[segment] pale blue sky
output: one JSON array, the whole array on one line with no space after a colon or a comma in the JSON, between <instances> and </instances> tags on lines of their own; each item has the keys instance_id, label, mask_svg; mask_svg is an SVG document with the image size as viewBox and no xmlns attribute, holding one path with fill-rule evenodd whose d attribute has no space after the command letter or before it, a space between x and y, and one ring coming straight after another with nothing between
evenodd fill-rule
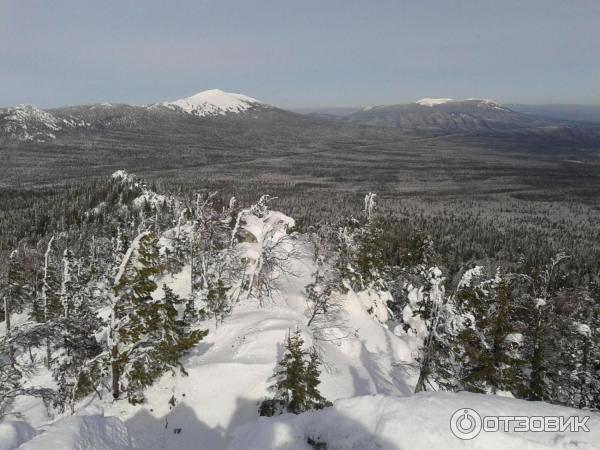
<instances>
[{"instance_id":1,"label":"pale blue sky","mask_svg":"<svg viewBox=\"0 0 600 450\"><path fill-rule=\"evenodd\" d=\"M180 98L211 87L243 93L282 107L350 106L409 102L424 97L485 97L508 103L600 103L600 0L169 0L0 0L0 106L28 102L44 107L99 101L143 103Z\"/></svg>"}]
</instances>

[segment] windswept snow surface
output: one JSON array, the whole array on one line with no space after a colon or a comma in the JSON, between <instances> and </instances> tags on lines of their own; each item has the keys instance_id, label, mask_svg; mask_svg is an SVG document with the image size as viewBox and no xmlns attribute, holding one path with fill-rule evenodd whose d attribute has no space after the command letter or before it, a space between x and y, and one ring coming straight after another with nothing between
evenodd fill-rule
<instances>
[{"instance_id":1,"label":"windswept snow surface","mask_svg":"<svg viewBox=\"0 0 600 450\"><path fill-rule=\"evenodd\" d=\"M13 450L19 447L23 443L31 439L36 435L36 431L26 422L14 420L8 420L0 423L0 450Z\"/></svg>"},{"instance_id":2,"label":"windswept snow surface","mask_svg":"<svg viewBox=\"0 0 600 450\"><path fill-rule=\"evenodd\" d=\"M228 113L240 113L263 103L255 99L241 94L230 93L217 89L213 89L204 91L189 97L169 102L164 102L163 105L172 108L178 108L187 113L199 116L207 116L224 115Z\"/></svg>"},{"instance_id":3,"label":"windswept snow surface","mask_svg":"<svg viewBox=\"0 0 600 450\"><path fill-rule=\"evenodd\" d=\"M338 400L332 408L296 416L289 414L271 418L262 418L237 430L228 450L314 450L307 442L309 438L315 443L327 444L326 450L361 450L482 449L514 450L553 449L600 449L600 414L551 405L540 402L530 402L489 395L466 393L434 392L402 397L394 397L379 395ZM462 440L453 435L450 428L450 419L455 412L464 408L471 408L481 416L589 416L587 423L590 432L490 432L482 431L473 440Z\"/></svg>"},{"instance_id":4,"label":"windswept snow surface","mask_svg":"<svg viewBox=\"0 0 600 450\"><path fill-rule=\"evenodd\" d=\"M121 421L114 417L105 417L100 414L76 416L66 418L49 427L47 431L39 435L17 448L21 450L127 450L132 449L127 429Z\"/></svg>"}]
</instances>

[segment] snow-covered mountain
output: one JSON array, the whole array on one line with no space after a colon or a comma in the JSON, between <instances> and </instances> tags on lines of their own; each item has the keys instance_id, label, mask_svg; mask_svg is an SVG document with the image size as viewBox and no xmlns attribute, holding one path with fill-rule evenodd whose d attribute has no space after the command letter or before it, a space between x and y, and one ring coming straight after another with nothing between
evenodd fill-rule
<instances>
[{"instance_id":1,"label":"snow-covered mountain","mask_svg":"<svg viewBox=\"0 0 600 450\"><path fill-rule=\"evenodd\" d=\"M240 119L245 117L255 119L260 118L262 113L267 113L270 118L274 115L291 114L268 105L260 101L245 95L225 92L217 88L200 92L190 97L148 105L133 105L104 103L69 106L45 110L29 105L22 105L0 109L0 141L45 143L53 141L66 132L82 128L88 128L95 130L145 128L160 129L165 122L175 124L184 120L181 113L200 118L211 119L225 119L233 117Z\"/></svg>"},{"instance_id":2,"label":"snow-covered mountain","mask_svg":"<svg viewBox=\"0 0 600 450\"><path fill-rule=\"evenodd\" d=\"M211 89L196 94L189 97L177 100L161 103L161 105L170 108L198 116L208 116L225 115L231 113L242 113L258 106L266 106L262 102L246 95L225 92L219 89Z\"/></svg>"},{"instance_id":3,"label":"snow-covered mountain","mask_svg":"<svg viewBox=\"0 0 600 450\"><path fill-rule=\"evenodd\" d=\"M0 137L3 135L10 136L16 140L23 141L46 142L46 141L56 139L56 134L64 129L89 126L90 125L81 119L71 118L63 118L57 117L48 112L31 105L22 104L11 108L4 109L0 109Z\"/></svg>"},{"instance_id":4,"label":"snow-covered mountain","mask_svg":"<svg viewBox=\"0 0 600 450\"><path fill-rule=\"evenodd\" d=\"M358 124L385 127L392 127L412 132L429 131L439 133L472 133L497 134L516 133L522 137L533 136L564 140L577 140L585 136L596 138L597 131L593 131L591 127L524 114L513 110L493 100L476 98L459 99L445 98L423 98L413 103L376 106L365 108L349 116L346 121Z\"/></svg>"},{"instance_id":5,"label":"snow-covered mountain","mask_svg":"<svg viewBox=\"0 0 600 450\"><path fill-rule=\"evenodd\" d=\"M488 99L472 98L458 100L450 98L424 98L414 102L418 105L433 108L440 105L450 105L455 106L464 105L470 105L482 108L492 108L510 111L510 109L493 100Z\"/></svg>"}]
</instances>

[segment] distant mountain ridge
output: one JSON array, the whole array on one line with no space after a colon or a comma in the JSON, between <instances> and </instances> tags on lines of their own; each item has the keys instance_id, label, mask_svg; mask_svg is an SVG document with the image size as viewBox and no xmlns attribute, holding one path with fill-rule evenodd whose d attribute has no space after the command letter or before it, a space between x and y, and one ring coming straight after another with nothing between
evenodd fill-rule
<instances>
[{"instance_id":1,"label":"distant mountain ridge","mask_svg":"<svg viewBox=\"0 0 600 450\"><path fill-rule=\"evenodd\" d=\"M77 128L101 129L112 128L125 128L151 126L158 120L181 120L181 115L207 119L240 115L258 118L261 112L286 113L251 97L240 94L230 93L217 89L210 89L185 98L147 105L136 105L104 103L69 106L44 110L31 105L21 105L0 109L0 141L45 143L54 140L62 133L72 131Z\"/></svg>"},{"instance_id":2,"label":"distant mountain ridge","mask_svg":"<svg viewBox=\"0 0 600 450\"><path fill-rule=\"evenodd\" d=\"M587 124L536 116L519 112L492 100L475 98L457 100L449 98L424 98L414 103L367 107L346 117L345 120L350 123L364 125L399 128L405 131L413 131L417 130L447 133L483 133L487 134L508 133L522 133L551 138L579 140L584 139L595 140L600 138L600 127Z\"/></svg>"},{"instance_id":3,"label":"distant mountain ridge","mask_svg":"<svg viewBox=\"0 0 600 450\"><path fill-rule=\"evenodd\" d=\"M454 134L458 133L496 135L509 134L575 143L597 144L600 140L600 125L543 117L516 111L493 100L473 98L458 100L447 98L425 98L409 104L370 106L345 116L330 114L300 114L280 109L243 94L231 93L216 89L210 89L185 98L146 105L134 105L105 103L71 106L43 110L30 105L20 105L0 110L0 143L17 143L21 142L46 143L76 134L79 141L85 141L86 135L100 136L107 130L139 130L144 133L151 130L167 136L171 133L194 132L198 121L205 123L217 121L234 125L249 120L256 124L260 121L268 134L269 123L277 122L278 126L292 127L300 134L303 126L361 126L394 128L408 134Z\"/></svg>"}]
</instances>

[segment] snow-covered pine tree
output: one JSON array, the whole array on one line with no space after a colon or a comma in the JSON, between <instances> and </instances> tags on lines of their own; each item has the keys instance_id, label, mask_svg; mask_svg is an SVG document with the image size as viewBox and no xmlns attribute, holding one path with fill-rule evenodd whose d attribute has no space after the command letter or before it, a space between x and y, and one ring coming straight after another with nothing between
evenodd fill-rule
<instances>
[{"instance_id":1,"label":"snow-covered pine tree","mask_svg":"<svg viewBox=\"0 0 600 450\"><path fill-rule=\"evenodd\" d=\"M230 301L229 296L231 273L229 249L230 230L229 225L232 220L232 210L224 208L219 212L212 203L216 201L216 191L203 197L198 195L194 212L194 218L190 235L189 234L192 268L192 295L186 305L185 317L188 322L193 321L197 317L196 300L200 300L204 302L203 314L207 317L212 316L218 324L230 312Z\"/></svg>"},{"instance_id":2,"label":"snow-covered pine tree","mask_svg":"<svg viewBox=\"0 0 600 450\"><path fill-rule=\"evenodd\" d=\"M585 408L600 408L600 292L596 284L584 289L566 290L557 303L556 315L559 326L549 334L548 338L552 351L552 365L556 367L547 377L552 385L552 400L572 407Z\"/></svg>"},{"instance_id":3,"label":"snow-covered pine tree","mask_svg":"<svg viewBox=\"0 0 600 450\"><path fill-rule=\"evenodd\" d=\"M39 323L44 323L48 325L47 333L49 333L51 328L51 323L62 314L60 294L60 283L56 268L53 263L52 253L54 249L55 238L53 235L48 241L44 255L44 265L42 271L42 284L40 293L34 301L32 307L30 318ZM46 366L50 369L52 361L52 337L48 334L45 339L46 355Z\"/></svg>"},{"instance_id":4,"label":"snow-covered pine tree","mask_svg":"<svg viewBox=\"0 0 600 450\"><path fill-rule=\"evenodd\" d=\"M0 288L0 295L3 299L3 305L5 326L6 350L11 364L15 363L14 354L14 348L11 339L11 334L12 330L11 323L11 318L13 310L20 311L25 304L29 302L32 296L31 287L27 281L24 267L20 258L20 251L14 250L10 255L8 265L8 269L5 283Z\"/></svg>"},{"instance_id":5,"label":"snow-covered pine tree","mask_svg":"<svg viewBox=\"0 0 600 450\"><path fill-rule=\"evenodd\" d=\"M259 409L260 415L267 416L277 415L286 412L297 414L314 409L321 409L331 404L320 394L318 389L320 373L318 367L320 360L315 350L309 352L303 348L304 343L300 330L297 330L288 334L285 346L285 352L275 371L273 378L273 383L270 388L274 394L274 398L263 401Z\"/></svg>"},{"instance_id":6,"label":"snow-covered pine tree","mask_svg":"<svg viewBox=\"0 0 600 450\"><path fill-rule=\"evenodd\" d=\"M91 392L98 376L98 366L90 361L102 352L102 347L95 338L95 334L103 324L92 307L92 296L89 286L81 282L79 263L70 250L65 250L63 261L63 281L61 289L61 300L63 307L63 316L59 319L54 319L62 335L56 364L53 369L53 376L57 383L58 390L54 400L54 405L62 412L68 404L71 413L74 413L75 401Z\"/></svg>"},{"instance_id":7,"label":"snow-covered pine tree","mask_svg":"<svg viewBox=\"0 0 600 450\"><path fill-rule=\"evenodd\" d=\"M209 312L214 317L216 326L224 321L225 317L231 312L231 305L229 299L228 292L231 288L224 283L221 277L219 277L215 280L213 275L209 279L209 284L206 291L206 297L205 301Z\"/></svg>"},{"instance_id":8,"label":"snow-covered pine tree","mask_svg":"<svg viewBox=\"0 0 600 450\"><path fill-rule=\"evenodd\" d=\"M345 290L347 282L354 291L359 291L371 288L380 289L384 288L385 266L383 255L382 226L375 213L375 194L370 193L365 196L364 216L358 219L353 217L347 219L344 225L338 229L336 240L336 250L337 256L336 269L340 275L340 289Z\"/></svg>"},{"instance_id":9,"label":"snow-covered pine tree","mask_svg":"<svg viewBox=\"0 0 600 450\"><path fill-rule=\"evenodd\" d=\"M182 301L169 288L165 288L163 298L155 299L153 295L157 288L156 279L162 271L157 237L153 233L145 232L136 237L126 255L116 280L113 318L111 318L111 338L109 344L111 348L111 362L113 381L113 397L118 398L122 387L126 392L129 402L133 404L144 402L144 389L151 384L166 371L177 367L182 368L179 362L181 355L206 335L206 331L189 329L184 322L179 320L176 306Z\"/></svg>"},{"instance_id":10,"label":"snow-covered pine tree","mask_svg":"<svg viewBox=\"0 0 600 450\"><path fill-rule=\"evenodd\" d=\"M469 326L463 328L457 337L456 342L461 358L461 377L463 389L476 392L491 392L506 391L517 394L522 386L519 367L523 364L519 349L525 324L519 319L522 312L516 299L512 294L509 278L500 268L494 278L472 277L469 283L459 283L456 295L457 308L464 316L469 317Z\"/></svg>"},{"instance_id":11,"label":"snow-covered pine tree","mask_svg":"<svg viewBox=\"0 0 600 450\"><path fill-rule=\"evenodd\" d=\"M414 311L410 306L403 311L403 315L412 315L411 321L417 319L423 329L422 343L417 359L419 371L419 376L414 392L426 391L428 387L434 389L454 390L457 385L457 360L454 345L454 338L463 326L463 318L456 313L456 309L452 298L446 296L443 284L444 280L441 270L436 267L421 271L422 285L419 289Z\"/></svg>"},{"instance_id":12,"label":"snow-covered pine tree","mask_svg":"<svg viewBox=\"0 0 600 450\"><path fill-rule=\"evenodd\" d=\"M302 348L304 343L299 328L293 333L289 333L287 339L284 356L278 365L278 368L275 373L275 381L272 388L276 393L275 398L282 400L285 404L287 411L295 414L299 414L305 410L306 400L306 386L304 378L306 351Z\"/></svg>"},{"instance_id":13,"label":"snow-covered pine tree","mask_svg":"<svg viewBox=\"0 0 600 450\"><path fill-rule=\"evenodd\" d=\"M126 388L129 401L133 403L143 401L143 388L154 380L153 376L143 369L150 361L149 351L154 347L148 332L148 324L154 319L150 316L154 312L152 293L158 288L154 280L161 272L158 239L153 233L143 232L135 238L126 254L116 279L114 288L113 315L111 319L111 362L113 382L113 398L119 398L121 384Z\"/></svg>"},{"instance_id":14,"label":"snow-covered pine tree","mask_svg":"<svg viewBox=\"0 0 600 450\"><path fill-rule=\"evenodd\" d=\"M163 298L154 304L158 322L150 332L156 336L156 343L155 347L152 351L156 371L162 373L169 369L173 369L179 367L183 373L186 373L184 368L180 363L180 359L185 352L192 348L209 333L207 330L194 329L183 320L178 318L177 306L182 304L183 300L172 291L167 285L163 285Z\"/></svg>"},{"instance_id":15,"label":"snow-covered pine tree","mask_svg":"<svg viewBox=\"0 0 600 450\"><path fill-rule=\"evenodd\" d=\"M570 257L561 252L552 257L548 264L537 273L532 276L523 276L530 282L529 293L523 297L527 303L529 312L528 327L524 344L524 350L529 376L529 384L526 396L531 400L546 400L552 397L552 387L548 385L548 373L551 368L549 354L552 350L548 347L550 330L556 326L555 321L556 317L553 313L555 306L555 300L554 295L558 290L560 283L559 270L562 263Z\"/></svg>"}]
</instances>

